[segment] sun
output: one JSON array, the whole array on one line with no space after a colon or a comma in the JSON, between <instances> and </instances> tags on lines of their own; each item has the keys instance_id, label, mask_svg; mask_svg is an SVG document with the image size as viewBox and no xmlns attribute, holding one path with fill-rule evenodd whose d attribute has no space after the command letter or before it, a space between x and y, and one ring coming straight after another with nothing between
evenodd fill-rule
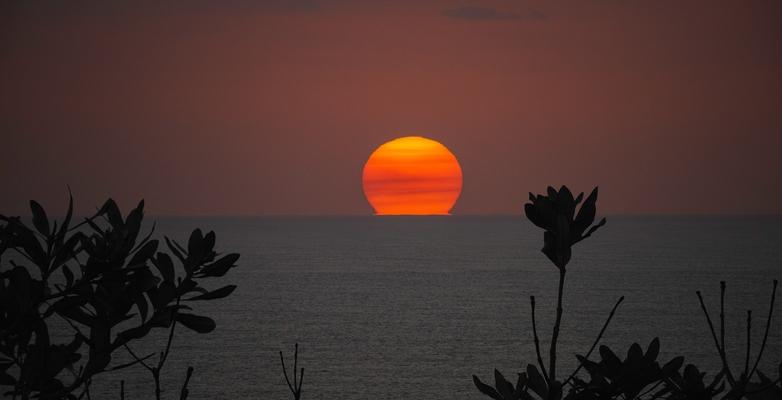
<instances>
[{"instance_id":1,"label":"sun","mask_svg":"<svg viewBox=\"0 0 782 400\"><path fill-rule=\"evenodd\" d=\"M366 197L377 215L449 215L461 192L463 180L461 167L456 157L442 144L434 140L418 136L408 136L392 140L378 147L370 156L363 169L363 189Z\"/></svg>"}]
</instances>

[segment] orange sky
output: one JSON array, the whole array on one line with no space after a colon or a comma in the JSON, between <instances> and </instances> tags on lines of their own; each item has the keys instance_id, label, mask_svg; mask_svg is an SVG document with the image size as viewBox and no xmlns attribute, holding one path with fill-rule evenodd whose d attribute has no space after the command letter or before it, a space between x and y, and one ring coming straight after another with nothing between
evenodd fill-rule
<instances>
[{"instance_id":1,"label":"orange sky","mask_svg":"<svg viewBox=\"0 0 782 400\"><path fill-rule=\"evenodd\" d=\"M782 205L782 2L589 1L552 4L544 1L446 1L418 2L345 0L196 2L79 2L66 7L53 2L4 2L0 7L0 179L3 183L0 213L26 213L27 199L36 198L52 209L63 208L69 184L82 210L90 210L111 195L127 208L144 196L150 213L186 215L263 214L372 214L361 190L362 165L377 146L398 136L419 135L439 140L460 157L465 185L453 214L520 213L528 191L543 191L546 185L568 184L577 192L601 185L601 208L610 213L781 213Z\"/></svg>"}]
</instances>

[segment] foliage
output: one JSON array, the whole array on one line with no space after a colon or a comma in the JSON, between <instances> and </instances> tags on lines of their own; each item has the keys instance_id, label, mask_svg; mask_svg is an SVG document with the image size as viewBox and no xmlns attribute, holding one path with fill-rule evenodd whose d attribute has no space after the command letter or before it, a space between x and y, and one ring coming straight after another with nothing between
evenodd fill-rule
<instances>
[{"instance_id":1,"label":"foliage","mask_svg":"<svg viewBox=\"0 0 782 400\"><path fill-rule=\"evenodd\" d=\"M170 352L176 326L180 325L199 333L208 333L215 329L215 323L211 318L193 313L197 302L219 299L230 295L237 286L229 285L210 291L202 285L211 278L224 276L235 264L239 254L218 255L215 251L215 234L193 230L186 247L166 237L167 254L158 241L150 238L155 228L141 238L144 201L124 217L113 200L109 200L92 216L73 226L73 204L72 197L63 221L50 221L44 209L36 201L31 201L32 227L27 226L19 217L0 216L0 354L0 385L11 388L4 393L13 397L50 399L89 396L89 384L99 374L140 364L150 371L154 380L156 398L161 398L160 373ZM167 328L169 332L166 344L153 364L155 353L139 356L130 348L133 342L146 336L155 328ZM72 340L54 344L50 331L63 320L70 327ZM119 350L132 354L133 362L121 364L111 362ZM187 396L185 384L182 389L182 398Z\"/></svg>"},{"instance_id":2,"label":"foliage","mask_svg":"<svg viewBox=\"0 0 782 400\"><path fill-rule=\"evenodd\" d=\"M473 376L474 383L481 393L496 400L569 400L654 399L683 400L738 399L761 400L782 399L782 362L777 380L770 379L757 368L765 349L773 313L777 283L774 279L770 306L761 347L754 362L750 362L751 311L747 311L747 337L745 365L743 371L737 375L730 369L725 356L725 326L724 313L725 283L721 281L720 322L720 333L718 337L700 292L696 292L722 363L722 368L708 383L704 380L706 375L694 365L688 364L682 369L684 357L679 355L661 366L657 359L660 349L659 339L655 338L644 351L636 342L630 347L624 360L606 346L599 346L600 361L594 361L590 358L624 297L617 301L590 349L585 355L578 355L579 366L563 381L558 380L556 372L556 347L563 310L562 305L566 268L572 256L572 246L590 236L606 222L604 218L597 224L592 226L596 213L597 187L586 199L577 214L575 210L583 198L583 192L574 198L566 186L562 186L559 191L549 186L546 195L530 195L530 203L525 205L525 214L532 223L544 230L544 244L542 251L559 271L559 285L556 318L549 351L549 367L547 371L541 354L535 318L535 297L530 297L533 340L537 357L537 365L527 364L526 371L519 373L515 386L496 370L494 387L483 383L477 376ZM583 377L578 374L583 368L589 376Z\"/></svg>"}]
</instances>

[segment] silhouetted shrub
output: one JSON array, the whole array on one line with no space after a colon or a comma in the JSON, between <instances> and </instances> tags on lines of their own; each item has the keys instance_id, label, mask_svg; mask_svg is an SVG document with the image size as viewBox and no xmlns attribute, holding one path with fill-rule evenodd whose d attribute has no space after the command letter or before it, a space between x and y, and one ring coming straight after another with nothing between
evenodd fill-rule
<instances>
[{"instance_id":1,"label":"silhouetted shrub","mask_svg":"<svg viewBox=\"0 0 782 400\"><path fill-rule=\"evenodd\" d=\"M586 199L576 215L575 209L583 198L583 192L574 198L566 186L562 186L559 191L549 186L546 196L530 194L530 203L525 205L525 214L532 223L544 230L544 244L542 251L559 270L559 282L556 315L549 351L549 367L547 371L540 349L535 316L535 297L530 297L533 340L537 357L537 364L527 364L526 371L519 373L515 386L496 370L494 387L485 384L473 374L473 381L480 392L496 400L557 400L564 398L568 400L653 399L686 400L703 400L716 398L761 400L782 399L782 363L779 367L779 377L773 381L757 369L765 348L773 313L777 283L774 279L770 306L761 348L754 363L750 363L751 310L747 315L747 344L744 370L737 376L729 367L725 357L724 322L725 283L721 281L720 337L718 337L699 291L697 295L722 362L722 368L709 383L704 382L705 373L690 363L681 371L685 358L679 355L661 366L657 360L660 344L656 337L644 352L639 344L633 343L623 361L607 346L599 346L600 361L589 360L624 297L617 301L587 354L577 356L580 365L562 382L556 375L557 343L563 310L562 305L566 267L572 257L572 246L588 237L605 224L605 219L592 226L596 213L597 187ZM578 376L583 367L589 376Z\"/></svg>"},{"instance_id":2,"label":"silhouetted shrub","mask_svg":"<svg viewBox=\"0 0 782 400\"><path fill-rule=\"evenodd\" d=\"M229 285L211 291L202 286L208 279L222 276L235 266L239 254L218 255L215 251L215 234L193 230L186 247L165 237L166 248L173 256L159 250L159 241L151 239L154 228L144 237L140 237L143 215L143 201L124 218L113 200L109 200L92 216L73 226L73 203L72 198L63 221L50 221L42 207L34 201L30 201L33 228L29 227L18 217L0 216L0 361L0 385L11 388L4 393L13 397L51 399L64 398L75 399L78 391L89 396L90 382L101 373L141 365L149 371L154 381L156 398L161 398L160 375L170 351L176 325L180 325L199 333L208 333L215 329L215 321L192 311L198 302L222 298L231 294L237 286ZM155 328L168 328L168 338L161 352L138 356L130 347L133 342L148 335ZM53 343L51 333L55 317L70 326L72 339L63 343ZM116 351L127 351L134 360L124 364L111 363ZM193 371L190 367L179 397L187 398L187 383ZM124 383L120 393L124 397Z\"/></svg>"}]
</instances>

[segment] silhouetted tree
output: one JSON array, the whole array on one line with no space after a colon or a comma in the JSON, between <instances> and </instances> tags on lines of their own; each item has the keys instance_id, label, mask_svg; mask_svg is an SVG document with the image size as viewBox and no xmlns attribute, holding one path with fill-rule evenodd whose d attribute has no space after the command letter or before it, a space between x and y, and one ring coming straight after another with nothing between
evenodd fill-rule
<instances>
[{"instance_id":1,"label":"silhouetted tree","mask_svg":"<svg viewBox=\"0 0 782 400\"><path fill-rule=\"evenodd\" d=\"M0 216L0 385L11 388L3 393L14 398L74 399L89 395L90 382L101 373L141 365L152 374L156 400L161 398L160 376L170 352L176 326L180 325L199 333L208 333L216 328L212 318L192 313L197 303L226 297L235 290L235 284L209 290L201 285L211 278L224 276L234 266L239 254L218 255L214 250L215 234L193 230L186 247L165 237L166 248L173 256L158 250L160 241L151 239L154 226L146 236L140 237L143 215L143 201L124 218L113 200L109 200L92 216L73 226L73 202L71 197L66 215L62 221L50 221L44 209L35 201L31 201L32 227L27 226L19 217ZM148 335L155 327L168 329L167 341L159 353L139 355L131 348L133 342ZM50 334L56 318L70 326L72 340L54 344ZM133 360L123 364L111 363L117 351L129 352ZM193 371L190 367L179 397L187 398L187 383ZM124 381L119 395L124 398Z\"/></svg>"}]
</instances>

